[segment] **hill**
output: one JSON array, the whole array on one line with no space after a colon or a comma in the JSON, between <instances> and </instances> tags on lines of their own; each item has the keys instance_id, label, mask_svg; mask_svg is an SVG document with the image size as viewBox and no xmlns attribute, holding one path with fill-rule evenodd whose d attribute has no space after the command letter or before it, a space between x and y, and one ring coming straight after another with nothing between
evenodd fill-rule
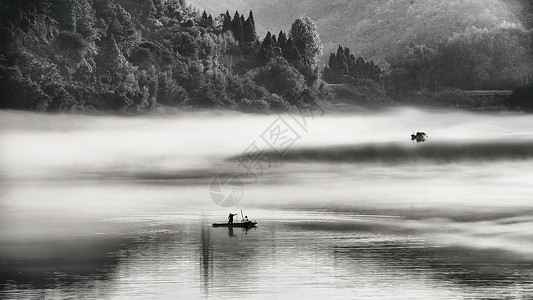
<instances>
[{"instance_id":1,"label":"hill","mask_svg":"<svg viewBox=\"0 0 533 300\"><path fill-rule=\"evenodd\" d=\"M313 23L308 19L294 20L291 37L262 43L258 40L253 13L247 11L247 16L236 14L219 17L201 13L183 0L145 0L141 1L121 0L7 0L0 3L0 104L0 108L52 111L105 111L127 113L137 113L165 106L188 108L220 108L256 112L284 111L290 106L315 107L325 90L318 77L318 62L322 47Z\"/></svg>"},{"instance_id":2,"label":"hill","mask_svg":"<svg viewBox=\"0 0 533 300\"><path fill-rule=\"evenodd\" d=\"M314 20L324 43L324 53L334 52L339 44L349 47L356 54L379 61L395 56L411 43L431 46L450 37L457 32L461 32L470 27L491 29L503 23L519 23L526 19L519 14L526 11L527 0L449 0L445 1L435 0L392 0L388 1L366 0L353 1L345 0L318 1L314 0L291 1L287 0L230 0L226 1L200 0L190 0L191 3L212 13L240 9L255 10L259 36L265 35L267 28L276 32L288 26L295 18L304 15Z\"/></svg>"}]
</instances>

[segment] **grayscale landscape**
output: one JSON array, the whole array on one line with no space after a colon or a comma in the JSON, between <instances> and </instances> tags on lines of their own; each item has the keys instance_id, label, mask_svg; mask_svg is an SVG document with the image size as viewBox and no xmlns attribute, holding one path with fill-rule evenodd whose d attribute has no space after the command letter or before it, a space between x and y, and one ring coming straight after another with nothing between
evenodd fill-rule
<instances>
[{"instance_id":1,"label":"grayscale landscape","mask_svg":"<svg viewBox=\"0 0 533 300\"><path fill-rule=\"evenodd\" d=\"M138 0L5 0L0 5L0 299L533 299L533 7L529 1L499 0L284 1Z\"/></svg>"}]
</instances>

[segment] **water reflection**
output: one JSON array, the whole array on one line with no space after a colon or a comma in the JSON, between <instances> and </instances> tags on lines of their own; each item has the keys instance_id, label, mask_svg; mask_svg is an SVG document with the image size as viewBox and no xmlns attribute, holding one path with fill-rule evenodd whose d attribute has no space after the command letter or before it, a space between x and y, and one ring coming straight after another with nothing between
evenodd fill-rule
<instances>
[{"instance_id":1,"label":"water reflection","mask_svg":"<svg viewBox=\"0 0 533 300\"><path fill-rule=\"evenodd\" d=\"M87 237L60 238L26 241L3 240L0 246L0 298L11 298L18 299L26 297L31 298L38 297L74 298L79 295L96 293L97 297L104 296L112 287L113 275L120 260L118 256L109 255L127 245L127 241L119 236L111 236L95 235ZM98 291L93 290L94 285L100 287Z\"/></svg>"},{"instance_id":2,"label":"water reflection","mask_svg":"<svg viewBox=\"0 0 533 300\"><path fill-rule=\"evenodd\" d=\"M248 234L248 230L249 231L257 227L254 227L256 226L249 228L246 227L242 228L238 228L240 227L235 228L230 226L229 228L228 226L228 236L231 238L238 238L238 235L234 232L240 233L240 237L244 237L242 236Z\"/></svg>"},{"instance_id":3,"label":"water reflection","mask_svg":"<svg viewBox=\"0 0 533 300\"><path fill-rule=\"evenodd\" d=\"M533 189L533 134L531 116L497 116L456 112L427 112L415 110L400 110L365 116L324 116L313 130L269 169L257 184L247 184L244 201L248 214L259 221L259 227L248 231L235 228L211 228L212 223L226 220L227 212L219 212L209 198L208 183L218 172L236 172L237 164L232 160L272 122L271 116L233 115L201 113L184 116L125 118L0 112L0 265L0 298L160 298L169 299L289 298L340 299L354 296L363 299L397 299L532 298L533 206L530 200ZM422 124L432 134L431 140L415 146L404 135Z\"/></svg>"},{"instance_id":4,"label":"water reflection","mask_svg":"<svg viewBox=\"0 0 533 300\"><path fill-rule=\"evenodd\" d=\"M200 274L202 283L203 291L203 295L206 296L209 294L210 282L212 282L213 267L212 262L212 245L210 235L210 229L206 226L202 226L201 228L200 261L200 268L201 272ZM229 228L230 230L233 228Z\"/></svg>"},{"instance_id":5,"label":"water reflection","mask_svg":"<svg viewBox=\"0 0 533 300\"><path fill-rule=\"evenodd\" d=\"M402 298L417 299L496 298L525 298L533 295L533 260L499 250L468 249L463 247L436 245L421 236L406 234L389 234L373 226L357 228L344 217L336 221L346 226L331 227L332 218L316 218L324 213L306 212L276 213L276 221L267 219L273 213L257 211L253 214L261 221L260 227L251 230L226 228L213 228L209 225L217 219L213 213L198 221L190 215L144 216L141 221L125 218L113 221L121 223L136 222L136 229L119 236L95 237L76 239L66 237L46 244L33 242L19 247L26 249L39 248L38 253L48 253L48 258L38 260L40 264L25 261L6 254L16 252L19 246L14 243L2 245L2 271L0 297L8 299L22 297L67 297L107 298L116 297L165 298L188 297L209 299L238 298L301 297L319 299L327 298L338 299L355 294L364 299ZM374 223L374 217L365 217L364 223ZM28 259L28 253L22 253L21 257Z\"/></svg>"}]
</instances>

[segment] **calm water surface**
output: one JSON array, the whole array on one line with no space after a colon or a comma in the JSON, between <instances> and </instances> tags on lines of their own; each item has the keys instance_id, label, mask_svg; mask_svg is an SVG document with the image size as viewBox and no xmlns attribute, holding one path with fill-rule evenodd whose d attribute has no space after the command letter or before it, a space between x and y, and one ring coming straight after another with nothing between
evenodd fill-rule
<instances>
[{"instance_id":1,"label":"calm water surface","mask_svg":"<svg viewBox=\"0 0 533 300\"><path fill-rule=\"evenodd\" d=\"M2 247L28 247L39 259L28 262L29 254L10 253L3 266L7 271L3 273L2 298L18 300L22 297L65 298L230 298L312 297L317 298L458 299L471 298L488 299L510 298L525 299L533 295L533 266L530 260L512 256L503 258L501 253L488 250L476 250L435 244L420 236L409 234L388 233L381 229L367 230L377 224L381 227L394 226L399 221L397 217L333 213L316 211L266 211L258 210L249 212L262 220L259 227L248 230L241 229L211 228L210 223L219 219L214 214L180 213L167 213L106 220L106 228L131 228L122 233L109 232L71 237L58 237L59 241L14 241Z\"/></svg>"},{"instance_id":2,"label":"calm water surface","mask_svg":"<svg viewBox=\"0 0 533 300\"><path fill-rule=\"evenodd\" d=\"M244 197L236 207L225 208L214 205L209 196L209 184L216 174L240 172L234 159L271 124L275 117L217 113L126 118L0 112L0 297L4 299L111 299L116 298L169 299L270 299L274 298L351 299L533 299L533 280L533 121L532 117L406 109L370 115L328 116L310 122L312 126L285 156L271 164L256 184L244 177ZM249 230L210 227L212 222L224 222L229 211L240 213L240 209L259 225ZM431 137L424 143L411 143L408 134L417 129L427 130Z\"/></svg>"}]
</instances>

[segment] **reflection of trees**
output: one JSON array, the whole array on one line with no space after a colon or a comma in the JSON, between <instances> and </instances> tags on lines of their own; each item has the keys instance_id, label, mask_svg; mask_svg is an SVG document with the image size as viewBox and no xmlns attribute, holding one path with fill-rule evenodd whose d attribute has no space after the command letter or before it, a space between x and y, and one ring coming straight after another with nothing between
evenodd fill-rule
<instances>
[{"instance_id":1,"label":"reflection of trees","mask_svg":"<svg viewBox=\"0 0 533 300\"><path fill-rule=\"evenodd\" d=\"M75 238L47 239L48 240L18 242L12 241L3 241L0 248L0 256L2 257L0 277L0 288L10 288L3 285L9 281L20 287L30 290L39 289L55 289L59 288L64 292L75 289L77 294L90 293L96 287L101 290L108 290L100 285L111 284L119 262L119 255L109 255L119 251L127 241L124 237L94 236Z\"/></svg>"},{"instance_id":2,"label":"reflection of trees","mask_svg":"<svg viewBox=\"0 0 533 300\"><path fill-rule=\"evenodd\" d=\"M210 293L210 289L214 286L232 287L233 292L237 293L241 289L247 289L243 282L243 277L247 283L254 280L257 276L256 272L260 264L258 250L264 248L260 246L261 240L249 239L249 233L255 229L237 228L213 228L202 225L199 251L200 257L200 270L201 274L200 279L206 296Z\"/></svg>"},{"instance_id":3,"label":"reflection of trees","mask_svg":"<svg viewBox=\"0 0 533 300\"><path fill-rule=\"evenodd\" d=\"M209 285L212 281L211 278L213 273L212 270L212 253L211 255L212 248L212 244L210 236L210 231L208 227L202 226L201 232L200 255L200 270L201 274L200 274L203 287L204 297L209 293Z\"/></svg>"}]
</instances>

